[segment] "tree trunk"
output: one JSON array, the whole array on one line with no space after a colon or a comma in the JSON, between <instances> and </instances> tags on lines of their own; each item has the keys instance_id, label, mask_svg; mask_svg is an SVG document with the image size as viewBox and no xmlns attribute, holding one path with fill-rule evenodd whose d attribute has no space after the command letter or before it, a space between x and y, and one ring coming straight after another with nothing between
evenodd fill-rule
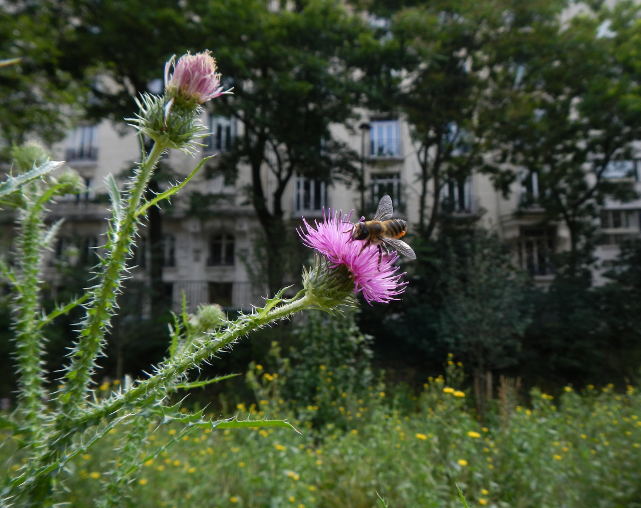
<instances>
[{"instance_id":1,"label":"tree trunk","mask_svg":"<svg viewBox=\"0 0 641 508\"><path fill-rule=\"evenodd\" d=\"M285 252L286 248L286 229L282 217L272 217L268 227L265 231L266 236L267 256L267 283L270 294L273 294L282 288L285 278L287 265Z\"/></svg>"},{"instance_id":2,"label":"tree trunk","mask_svg":"<svg viewBox=\"0 0 641 508\"><path fill-rule=\"evenodd\" d=\"M264 142L257 142L257 148L250 160L252 180L252 202L258 220L263 230L265 237L266 275L264 279L267 284L270 294L282 288L285 272L285 256L284 256L286 232L280 200L284 185L281 181L274 195L274 212L269 211L261 177L261 169L263 161Z\"/></svg>"},{"instance_id":3,"label":"tree trunk","mask_svg":"<svg viewBox=\"0 0 641 508\"><path fill-rule=\"evenodd\" d=\"M421 169L420 196L419 199L419 230L422 234L425 230L427 201L427 194L429 175L427 165L427 156L421 157L419 152L418 158Z\"/></svg>"}]
</instances>

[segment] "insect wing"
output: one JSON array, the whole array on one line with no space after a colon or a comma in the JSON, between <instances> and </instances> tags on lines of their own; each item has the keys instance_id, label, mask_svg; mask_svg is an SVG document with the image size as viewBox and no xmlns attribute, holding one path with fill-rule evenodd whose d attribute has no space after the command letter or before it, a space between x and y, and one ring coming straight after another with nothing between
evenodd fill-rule
<instances>
[{"instance_id":1,"label":"insect wing","mask_svg":"<svg viewBox=\"0 0 641 508\"><path fill-rule=\"evenodd\" d=\"M392 218L393 214L393 206L391 198L389 195L385 195L380 199L377 210L372 220L388 220Z\"/></svg>"},{"instance_id":2,"label":"insect wing","mask_svg":"<svg viewBox=\"0 0 641 508\"><path fill-rule=\"evenodd\" d=\"M384 237L383 240L384 243L397 251L404 256L411 260L416 260L416 255L412 248L408 244L401 240L393 238Z\"/></svg>"}]
</instances>

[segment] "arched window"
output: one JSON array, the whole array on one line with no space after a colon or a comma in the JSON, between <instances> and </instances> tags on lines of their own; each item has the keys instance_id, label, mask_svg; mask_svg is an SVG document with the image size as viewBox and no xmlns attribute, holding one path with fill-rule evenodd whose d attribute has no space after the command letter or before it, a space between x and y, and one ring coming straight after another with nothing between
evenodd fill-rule
<instances>
[{"instance_id":1,"label":"arched window","mask_svg":"<svg viewBox=\"0 0 641 508\"><path fill-rule=\"evenodd\" d=\"M230 234L222 233L210 235L209 242L209 253L207 261L208 266L230 265L234 265L234 236Z\"/></svg>"}]
</instances>

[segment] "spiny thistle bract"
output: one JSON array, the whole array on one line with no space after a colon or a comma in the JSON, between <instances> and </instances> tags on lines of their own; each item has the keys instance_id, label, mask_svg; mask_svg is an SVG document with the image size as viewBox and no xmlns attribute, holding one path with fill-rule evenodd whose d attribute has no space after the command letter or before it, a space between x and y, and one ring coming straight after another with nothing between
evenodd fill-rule
<instances>
[{"instance_id":1,"label":"spiny thistle bract","mask_svg":"<svg viewBox=\"0 0 641 508\"><path fill-rule=\"evenodd\" d=\"M203 165L203 158L184 180L146 202L144 197L158 160L169 148L194 152L204 128L200 122L201 103L224 94L212 55L207 52L179 58L171 78L169 72L173 59L166 65L166 88L164 96L143 95L138 101L139 110L131 123L141 135L151 138L155 144L136 167L133 175L122 191L113 176L107 178L106 185L111 202L111 215L91 287L83 295L44 314L40 302L44 248L54 240L59 224L46 228L44 217L46 207L56 196L78 190L79 178L72 173L51 176L63 163L50 161L38 150L30 148L15 153L17 172L0 183L0 206L17 208L18 240L15 246L15 267L0 259L0 274L14 290L13 322L18 386L18 409L0 423L24 444L22 467L0 484L0 504L39 507L68 502L69 493L64 489L70 461L118 426L126 427L117 456L102 477L101 507L125 506L128 495L144 459L138 449L155 429L170 422L182 424L181 436L196 428L292 427L286 422L277 420L244 421L206 418L203 411L186 414L179 404L169 405L168 394L228 378L188 382L189 374L248 334L310 307L328 311L354 303L354 292L361 292L367 301L387 302L397 296L405 285L393 264L396 258L385 256L382 262L368 250L356 252L360 247L339 234L336 214L302 234L305 243L323 255L316 255L312 268L304 270L302 288L293 298L284 298L284 288L263 304L229 322L220 308L212 306L201 307L193 317L183 311L170 328L171 341L166 359L149 369L150 374L144 379L124 381L107 396L100 396L93 379L98 368L98 359L105 354L105 341L118 308L116 298L121 291L142 219L148 209L182 189ZM55 391L50 391L43 360L47 323L81 305L84 313ZM322 241L323 231L333 237ZM151 450L152 457L161 450Z\"/></svg>"}]
</instances>

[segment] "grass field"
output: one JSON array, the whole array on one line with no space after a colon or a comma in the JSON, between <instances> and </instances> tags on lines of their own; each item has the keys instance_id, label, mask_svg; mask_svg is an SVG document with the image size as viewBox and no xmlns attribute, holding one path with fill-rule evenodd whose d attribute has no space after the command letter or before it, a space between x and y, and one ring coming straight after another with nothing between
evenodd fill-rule
<instances>
[{"instance_id":1,"label":"grass field","mask_svg":"<svg viewBox=\"0 0 641 508\"><path fill-rule=\"evenodd\" d=\"M140 455L146 459L134 482L134 507L375 507L379 494L390 507L461 507L457 485L470 506L519 507L641 507L641 397L635 387L619 393L612 386L590 387L580 393L567 386L559 398L533 390L527 407L518 405L513 393L505 392L495 402L482 423L477 420L468 395L442 378L429 379L418 396L376 388L357 397L343 392L333 400L292 410L292 403L278 398L278 377L255 365L252 377L259 396L273 395L251 406L237 405L239 418L287 417L300 431L265 429L216 431L195 429L185 434L176 424L160 425L149 441L140 445ZM117 455L116 451L127 427L113 429L106 439L75 459L70 468L68 501L75 507L92 506ZM332 373L324 370L322 379L330 390L333 383ZM19 466L16 462L8 468L15 471ZM5 452L12 446L5 442Z\"/></svg>"}]
</instances>

